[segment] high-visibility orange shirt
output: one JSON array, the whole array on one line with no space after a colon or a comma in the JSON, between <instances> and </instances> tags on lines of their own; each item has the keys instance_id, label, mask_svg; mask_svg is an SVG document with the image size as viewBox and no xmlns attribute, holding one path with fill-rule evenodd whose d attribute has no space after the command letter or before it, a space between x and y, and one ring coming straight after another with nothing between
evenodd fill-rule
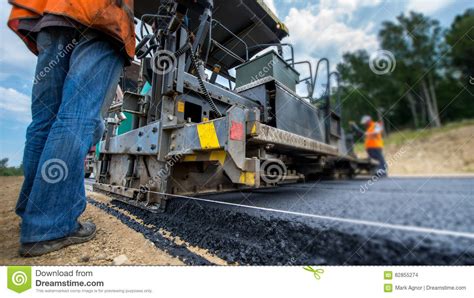
<instances>
[{"instance_id":1,"label":"high-visibility orange shirt","mask_svg":"<svg viewBox=\"0 0 474 298\"><path fill-rule=\"evenodd\" d=\"M46 14L51 14L65 16L74 20L83 25L103 32L119 41L123 46L129 58L133 58L135 50L135 37L133 7L133 0L8 0L13 7L8 21L8 25L26 44L33 53L38 54L35 40L28 36L22 34L18 29L20 19L38 18Z\"/></svg>"},{"instance_id":2,"label":"high-visibility orange shirt","mask_svg":"<svg viewBox=\"0 0 474 298\"><path fill-rule=\"evenodd\" d=\"M375 148L382 148L384 147L384 143L382 137L382 128L381 123L373 121L371 121L368 126L365 137L365 147L366 149Z\"/></svg>"}]
</instances>

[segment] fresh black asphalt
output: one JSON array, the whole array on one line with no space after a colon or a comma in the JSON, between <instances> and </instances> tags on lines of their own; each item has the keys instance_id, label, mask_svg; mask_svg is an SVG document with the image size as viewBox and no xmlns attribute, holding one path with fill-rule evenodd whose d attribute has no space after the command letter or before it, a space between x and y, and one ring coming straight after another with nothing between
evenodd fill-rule
<instances>
[{"instance_id":1,"label":"fresh black asphalt","mask_svg":"<svg viewBox=\"0 0 474 298\"><path fill-rule=\"evenodd\" d=\"M367 190L361 192L361 186L367 185L367 179L361 179L341 181L323 181L288 185L277 188L245 192L230 193L208 196L207 198L244 205L270 208L289 211L380 222L401 225L407 225L422 226L437 229L449 230L474 233L474 178L386 178L369 185Z\"/></svg>"},{"instance_id":2,"label":"fresh black asphalt","mask_svg":"<svg viewBox=\"0 0 474 298\"><path fill-rule=\"evenodd\" d=\"M143 220L145 224L166 229L191 244L205 248L231 263L272 265L277 264L417 264L474 264L474 239L468 235L474 236L474 179L457 177L445 178L411 178L387 178L372 183L365 179L311 182L300 184L292 184L275 188L210 195L202 198L240 205L234 206L182 198L172 199L165 214L155 214L120 203L115 203L115 207L125 209ZM281 212L248 208L244 206L275 209ZM319 218L298 215L293 212L323 216ZM418 228L434 229L434 233L416 230ZM457 232L468 236L458 236Z\"/></svg>"}]
</instances>

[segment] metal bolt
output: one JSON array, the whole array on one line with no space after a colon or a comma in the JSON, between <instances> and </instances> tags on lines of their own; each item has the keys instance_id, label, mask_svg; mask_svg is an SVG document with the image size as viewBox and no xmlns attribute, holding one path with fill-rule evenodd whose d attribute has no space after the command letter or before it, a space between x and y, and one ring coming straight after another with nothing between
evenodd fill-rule
<instances>
[{"instance_id":1,"label":"metal bolt","mask_svg":"<svg viewBox=\"0 0 474 298\"><path fill-rule=\"evenodd\" d=\"M137 152L140 152L142 149L142 147L138 146L137 148Z\"/></svg>"},{"instance_id":2,"label":"metal bolt","mask_svg":"<svg viewBox=\"0 0 474 298\"><path fill-rule=\"evenodd\" d=\"M168 115L169 122L170 120L171 122L174 118L174 116L172 115Z\"/></svg>"},{"instance_id":3,"label":"metal bolt","mask_svg":"<svg viewBox=\"0 0 474 298\"><path fill-rule=\"evenodd\" d=\"M139 131L138 134L138 136L141 136L139 137L143 136L143 132L141 131Z\"/></svg>"},{"instance_id":4,"label":"metal bolt","mask_svg":"<svg viewBox=\"0 0 474 298\"><path fill-rule=\"evenodd\" d=\"M151 147L152 150L156 149L156 145L154 144L152 144Z\"/></svg>"},{"instance_id":5,"label":"metal bolt","mask_svg":"<svg viewBox=\"0 0 474 298\"><path fill-rule=\"evenodd\" d=\"M157 127L153 127L152 130L153 133L155 133L159 130L158 129Z\"/></svg>"}]
</instances>

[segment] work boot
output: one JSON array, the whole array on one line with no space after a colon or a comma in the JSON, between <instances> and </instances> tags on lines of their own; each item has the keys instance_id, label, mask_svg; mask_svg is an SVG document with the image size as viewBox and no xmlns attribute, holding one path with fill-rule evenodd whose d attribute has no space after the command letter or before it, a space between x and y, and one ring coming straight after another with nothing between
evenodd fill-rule
<instances>
[{"instance_id":1,"label":"work boot","mask_svg":"<svg viewBox=\"0 0 474 298\"><path fill-rule=\"evenodd\" d=\"M28 243L21 244L19 251L20 256L25 257L33 257L43 255L55 251L59 250L70 245L78 244L83 243L89 241L93 239L96 233L96 227L94 223L90 221L85 222L79 222L79 229L71 235L61 238L57 239L38 242Z\"/></svg>"}]
</instances>

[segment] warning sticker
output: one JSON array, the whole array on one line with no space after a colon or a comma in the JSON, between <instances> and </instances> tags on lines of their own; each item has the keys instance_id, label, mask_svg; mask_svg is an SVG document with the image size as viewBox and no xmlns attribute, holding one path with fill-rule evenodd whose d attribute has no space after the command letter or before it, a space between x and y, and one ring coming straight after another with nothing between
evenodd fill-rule
<instances>
[{"instance_id":1,"label":"warning sticker","mask_svg":"<svg viewBox=\"0 0 474 298\"><path fill-rule=\"evenodd\" d=\"M244 136L244 134L243 123L232 121L231 122L230 135L230 139L239 141L243 140Z\"/></svg>"},{"instance_id":2,"label":"warning sticker","mask_svg":"<svg viewBox=\"0 0 474 298\"><path fill-rule=\"evenodd\" d=\"M180 101L178 101L177 104L177 108L178 112L183 113L185 110L185 106L184 102Z\"/></svg>"}]
</instances>

